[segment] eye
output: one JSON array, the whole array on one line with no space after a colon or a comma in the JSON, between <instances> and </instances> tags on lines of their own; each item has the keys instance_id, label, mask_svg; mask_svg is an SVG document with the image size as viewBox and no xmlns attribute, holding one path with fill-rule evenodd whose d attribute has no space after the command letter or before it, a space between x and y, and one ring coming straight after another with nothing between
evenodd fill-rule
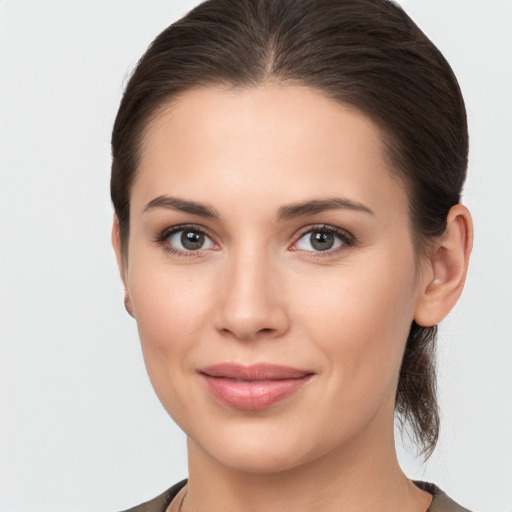
<instances>
[{"instance_id":1,"label":"eye","mask_svg":"<svg viewBox=\"0 0 512 512\"><path fill-rule=\"evenodd\" d=\"M216 249L217 245L213 242L211 238L200 229L193 227L177 227L170 230L165 231L158 237L157 242L164 245L165 249L172 253L185 255L203 250Z\"/></svg>"},{"instance_id":2,"label":"eye","mask_svg":"<svg viewBox=\"0 0 512 512\"><path fill-rule=\"evenodd\" d=\"M302 235L293 247L294 250L298 250L314 252L320 252L333 251L345 245L350 246L352 242L351 237L346 232L330 227L318 227L320 228L311 229Z\"/></svg>"}]
</instances>

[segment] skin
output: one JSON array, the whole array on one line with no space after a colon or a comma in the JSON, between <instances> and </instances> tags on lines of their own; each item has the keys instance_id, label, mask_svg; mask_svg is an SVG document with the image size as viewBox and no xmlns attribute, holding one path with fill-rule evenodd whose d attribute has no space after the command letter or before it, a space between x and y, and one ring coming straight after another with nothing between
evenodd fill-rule
<instances>
[{"instance_id":1,"label":"skin","mask_svg":"<svg viewBox=\"0 0 512 512\"><path fill-rule=\"evenodd\" d=\"M403 474L396 460L393 431L394 401L402 355L412 319L423 325L435 325L451 308L462 290L471 243L471 218L460 204L450 211L447 230L419 266L412 241L406 191L389 166L381 144L379 129L367 117L306 87L266 84L250 89L201 88L184 94L153 121L143 139L140 164L132 192L128 252L122 255L117 224L113 227L113 241L126 290L126 306L137 321L147 370L163 406L188 436L190 480L183 510L348 511L393 510L426 511L432 496L416 488ZM300 391L266 409L253 411L235 409L215 401L197 370L221 362L255 363L268 362L307 370L315 374ZM343 207L279 218L284 207L335 197L363 206L368 210ZM208 236L201 249L183 253L179 235L164 237L167 229L184 224L199 226ZM209 217L163 205L147 209L150 202L165 195L209 206L218 217ZM336 238L337 249L316 251L307 232L332 226L351 236Z\"/></svg>"}]
</instances>

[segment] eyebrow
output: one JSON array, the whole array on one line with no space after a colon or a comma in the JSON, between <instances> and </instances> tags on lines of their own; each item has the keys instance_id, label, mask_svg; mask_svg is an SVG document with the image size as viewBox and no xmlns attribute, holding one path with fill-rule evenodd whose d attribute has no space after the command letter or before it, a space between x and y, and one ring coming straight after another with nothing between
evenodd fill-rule
<instances>
[{"instance_id":1,"label":"eyebrow","mask_svg":"<svg viewBox=\"0 0 512 512\"><path fill-rule=\"evenodd\" d=\"M301 216L312 215L329 210L344 209L359 211L374 215L373 211L361 203L352 201L348 199L335 197L326 199L312 200L286 205L279 208L277 216L278 220L287 220ZM216 209L209 205L166 195L162 195L152 200L145 206L144 211L145 212L158 208L171 209L204 217L218 219L220 216Z\"/></svg>"},{"instance_id":2,"label":"eyebrow","mask_svg":"<svg viewBox=\"0 0 512 512\"><path fill-rule=\"evenodd\" d=\"M375 215L373 211L361 203L352 201L348 199L335 197L331 198L318 200L313 200L287 205L280 208L278 214L278 220L286 220L301 216L312 215L329 210L344 209L364 212L373 215Z\"/></svg>"},{"instance_id":3,"label":"eyebrow","mask_svg":"<svg viewBox=\"0 0 512 512\"><path fill-rule=\"evenodd\" d=\"M196 202L165 195L152 199L145 207L144 212L157 208L170 209L180 211L204 217L213 218L219 218L220 216L218 212L211 206Z\"/></svg>"}]
</instances>

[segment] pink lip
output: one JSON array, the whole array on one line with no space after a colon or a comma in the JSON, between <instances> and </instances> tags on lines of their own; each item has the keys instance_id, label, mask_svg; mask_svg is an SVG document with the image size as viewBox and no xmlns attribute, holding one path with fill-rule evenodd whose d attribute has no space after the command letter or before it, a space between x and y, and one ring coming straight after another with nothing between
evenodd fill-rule
<instances>
[{"instance_id":1,"label":"pink lip","mask_svg":"<svg viewBox=\"0 0 512 512\"><path fill-rule=\"evenodd\" d=\"M266 408L286 398L301 389L305 384L313 376L313 372L273 364L263 363L246 366L233 363L224 363L201 368L198 372L205 381L209 390L216 399L224 404L237 409L253 410Z\"/></svg>"}]
</instances>

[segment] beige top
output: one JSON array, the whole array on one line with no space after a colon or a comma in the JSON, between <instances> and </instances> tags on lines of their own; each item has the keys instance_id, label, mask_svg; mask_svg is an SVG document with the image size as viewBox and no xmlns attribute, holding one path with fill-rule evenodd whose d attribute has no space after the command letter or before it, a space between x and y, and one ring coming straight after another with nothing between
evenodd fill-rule
<instances>
[{"instance_id":1,"label":"beige top","mask_svg":"<svg viewBox=\"0 0 512 512\"><path fill-rule=\"evenodd\" d=\"M187 486L184 486L178 493L167 508L166 512L180 512L182 507L182 504L186 494L187 490Z\"/></svg>"},{"instance_id":2,"label":"beige top","mask_svg":"<svg viewBox=\"0 0 512 512\"><path fill-rule=\"evenodd\" d=\"M179 512L186 493L186 480L183 480L169 489L159 496L150 501L123 512ZM429 508L426 512L470 512L469 510L460 506L437 487L432 484L424 482L414 482L417 486L433 495L433 500Z\"/></svg>"}]
</instances>

